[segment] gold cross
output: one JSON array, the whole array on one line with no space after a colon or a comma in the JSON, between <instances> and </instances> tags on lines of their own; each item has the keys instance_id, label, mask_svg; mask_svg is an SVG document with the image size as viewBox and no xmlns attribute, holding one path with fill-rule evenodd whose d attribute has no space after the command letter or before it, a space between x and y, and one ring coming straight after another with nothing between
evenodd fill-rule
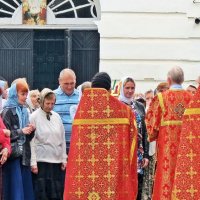
<instances>
[{"instance_id":1,"label":"gold cross","mask_svg":"<svg viewBox=\"0 0 200 200\"><path fill-rule=\"evenodd\" d=\"M193 179L193 176L197 174L197 172L195 171L193 171L193 167L190 167L190 171L185 173L188 175L190 175L190 178Z\"/></svg>"},{"instance_id":2,"label":"gold cross","mask_svg":"<svg viewBox=\"0 0 200 200\"><path fill-rule=\"evenodd\" d=\"M100 176L96 175L95 174L93 170L92 175L87 176L90 178L91 178L93 183L96 181L94 180Z\"/></svg>"},{"instance_id":3,"label":"gold cross","mask_svg":"<svg viewBox=\"0 0 200 200\"><path fill-rule=\"evenodd\" d=\"M181 190L179 189L177 189L176 185L173 190L173 195L176 197L177 194L181 192Z\"/></svg>"},{"instance_id":4,"label":"gold cross","mask_svg":"<svg viewBox=\"0 0 200 200\"><path fill-rule=\"evenodd\" d=\"M86 199L91 200L100 200L100 197L98 193L94 192L90 192L88 198Z\"/></svg>"},{"instance_id":5,"label":"gold cross","mask_svg":"<svg viewBox=\"0 0 200 200\"><path fill-rule=\"evenodd\" d=\"M191 149L189 154L185 154L187 155L185 156L190 158L190 161L193 161L193 157L197 156L196 155L195 152L194 154L192 149Z\"/></svg>"},{"instance_id":6,"label":"gold cross","mask_svg":"<svg viewBox=\"0 0 200 200\"><path fill-rule=\"evenodd\" d=\"M92 163L92 166L94 166L96 161L97 163L99 160L100 159L95 159L94 155L93 154L91 159L88 159L88 161Z\"/></svg>"},{"instance_id":7,"label":"gold cross","mask_svg":"<svg viewBox=\"0 0 200 200\"><path fill-rule=\"evenodd\" d=\"M108 164L109 167L110 165L110 163L116 159L112 159L109 153L107 157L107 158L102 161L106 161Z\"/></svg>"},{"instance_id":8,"label":"gold cross","mask_svg":"<svg viewBox=\"0 0 200 200\"><path fill-rule=\"evenodd\" d=\"M189 135L190 136L185 137L190 140L190 143L192 143L193 139L197 138L194 136L193 135L191 131Z\"/></svg>"},{"instance_id":9,"label":"gold cross","mask_svg":"<svg viewBox=\"0 0 200 200\"><path fill-rule=\"evenodd\" d=\"M94 114L99 112L93 109L95 108L92 106L91 109L92 110L86 111L91 114L92 117L94 117Z\"/></svg>"},{"instance_id":10,"label":"gold cross","mask_svg":"<svg viewBox=\"0 0 200 200\"><path fill-rule=\"evenodd\" d=\"M112 143L109 137L107 140L107 142L102 143L105 145L107 145L107 148L110 149L110 146L115 144L113 141Z\"/></svg>"},{"instance_id":11,"label":"gold cross","mask_svg":"<svg viewBox=\"0 0 200 200\"><path fill-rule=\"evenodd\" d=\"M81 142L79 137L79 140L76 144L76 146L77 144L79 151L81 147L84 143Z\"/></svg>"},{"instance_id":12,"label":"gold cross","mask_svg":"<svg viewBox=\"0 0 200 200\"><path fill-rule=\"evenodd\" d=\"M105 129L106 129L108 133L110 133L110 129L114 128L115 127L109 124L102 127Z\"/></svg>"},{"instance_id":13,"label":"gold cross","mask_svg":"<svg viewBox=\"0 0 200 200\"><path fill-rule=\"evenodd\" d=\"M77 178L80 183L81 178L85 177L84 176L80 174L80 170L78 173L79 174L74 177Z\"/></svg>"},{"instance_id":14,"label":"gold cross","mask_svg":"<svg viewBox=\"0 0 200 200\"><path fill-rule=\"evenodd\" d=\"M82 195L85 193L81 191L79 186L78 191L75 192L76 196L77 194L79 199L81 198L81 194Z\"/></svg>"},{"instance_id":15,"label":"gold cross","mask_svg":"<svg viewBox=\"0 0 200 200\"><path fill-rule=\"evenodd\" d=\"M83 162L83 159L80 158L80 154L78 157L78 159L76 159L76 163L77 161L80 167L81 162Z\"/></svg>"},{"instance_id":16,"label":"gold cross","mask_svg":"<svg viewBox=\"0 0 200 200\"><path fill-rule=\"evenodd\" d=\"M190 189L187 189L186 192L190 193L191 197L194 197L194 193L199 191L195 189L193 185L191 185Z\"/></svg>"},{"instance_id":17,"label":"gold cross","mask_svg":"<svg viewBox=\"0 0 200 200\"><path fill-rule=\"evenodd\" d=\"M87 137L93 141L94 140L99 137L97 135L97 134L92 131L92 132L87 134Z\"/></svg>"},{"instance_id":18,"label":"gold cross","mask_svg":"<svg viewBox=\"0 0 200 200\"><path fill-rule=\"evenodd\" d=\"M107 114L107 117L110 117L110 113L113 112L115 112L111 109L110 108L109 104L106 109L107 110L102 111Z\"/></svg>"},{"instance_id":19,"label":"gold cross","mask_svg":"<svg viewBox=\"0 0 200 200\"><path fill-rule=\"evenodd\" d=\"M112 197L110 196L116 193L113 191L111 191L110 187L109 187L107 192L103 192L108 195L108 198Z\"/></svg>"},{"instance_id":20,"label":"gold cross","mask_svg":"<svg viewBox=\"0 0 200 200\"><path fill-rule=\"evenodd\" d=\"M110 179L116 176L114 174L113 176L110 172L110 170L109 170L107 175L104 175L104 177L108 179L108 183L109 182L112 180Z\"/></svg>"},{"instance_id":21,"label":"gold cross","mask_svg":"<svg viewBox=\"0 0 200 200\"><path fill-rule=\"evenodd\" d=\"M94 150L95 146L99 144L100 143L95 143L95 140L94 140L88 144L90 145L88 146L92 146L92 150Z\"/></svg>"},{"instance_id":22,"label":"gold cross","mask_svg":"<svg viewBox=\"0 0 200 200\"><path fill-rule=\"evenodd\" d=\"M92 102L94 99L94 97L98 96L97 95L96 93L95 95L93 90L91 90L91 94L86 95L91 98Z\"/></svg>"}]
</instances>

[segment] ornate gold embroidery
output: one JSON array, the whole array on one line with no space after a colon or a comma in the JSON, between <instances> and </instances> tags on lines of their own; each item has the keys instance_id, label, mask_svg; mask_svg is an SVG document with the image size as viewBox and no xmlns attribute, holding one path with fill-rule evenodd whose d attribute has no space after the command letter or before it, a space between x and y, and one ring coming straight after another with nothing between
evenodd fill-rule
<instances>
[{"instance_id":1,"label":"ornate gold embroidery","mask_svg":"<svg viewBox=\"0 0 200 200\"><path fill-rule=\"evenodd\" d=\"M195 189L193 185L191 185L190 189L185 190L189 193L190 193L191 197L194 197L194 193L198 192L199 191Z\"/></svg>"},{"instance_id":2,"label":"ornate gold embroidery","mask_svg":"<svg viewBox=\"0 0 200 200\"><path fill-rule=\"evenodd\" d=\"M110 118L106 119L75 119L73 123L73 125L97 125L112 124L130 124L129 120L127 119L129 118Z\"/></svg>"},{"instance_id":3,"label":"ornate gold embroidery","mask_svg":"<svg viewBox=\"0 0 200 200\"><path fill-rule=\"evenodd\" d=\"M78 175L75 176L75 178L77 178L80 183L81 178L85 177L82 175L81 174L79 170Z\"/></svg>"},{"instance_id":4,"label":"ornate gold embroidery","mask_svg":"<svg viewBox=\"0 0 200 200\"><path fill-rule=\"evenodd\" d=\"M106 159L103 159L103 161L106 161L108 165L109 167L111 163L111 162L115 160L116 159L111 158L110 154L109 153Z\"/></svg>"},{"instance_id":5,"label":"ornate gold embroidery","mask_svg":"<svg viewBox=\"0 0 200 200\"><path fill-rule=\"evenodd\" d=\"M189 139L190 143L192 143L193 139L197 139L196 138L192 133L191 131L189 135L190 136L185 137L188 139Z\"/></svg>"},{"instance_id":6,"label":"ornate gold embroidery","mask_svg":"<svg viewBox=\"0 0 200 200\"><path fill-rule=\"evenodd\" d=\"M115 194L115 192L110 190L112 189L109 187L107 192L103 192L108 195L108 198L111 198L111 195Z\"/></svg>"},{"instance_id":7,"label":"ornate gold embroidery","mask_svg":"<svg viewBox=\"0 0 200 200\"><path fill-rule=\"evenodd\" d=\"M107 146L108 149L110 149L110 146L115 144L113 141L112 143L109 137L107 140L107 142L102 143Z\"/></svg>"},{"instance_id":8,"label":"ornate gold embroidery","mask_svg":"<svg viewBox=\"0 0 200 200\"><path fill-rule=\"evenodd\" d=\"M185 110L184 115L189 115L200 114L200 108L189 108Z\"/></svg>"},{"instance_id":9,"label":"ornate gold embroidery","mask_svg":"<svg viewBox=\"0 0 200 200\"><path fill-rule=\"evenodd\" d=\"M98 193L96 192L90 192L88 196L88 200L100 200L100 197Z\"/></svg>"},{"instance_id":10,"label":"ornate gold embroidery","mask_svg":"<svg viewBox=\"0 0 200 200\"><path fill-rule=\"evenodd\" d=\"M184 113L185 109L184 104L183 106L180 102L174 109L174 111L178 116L180 119Z\"/></svg>"},{"instance_id":11,"label":"ornate gold embroidery","mask_svg":"<svg viewBox=\"0 0 200 200\"><path fill-rule=\"evenodd\" d=\"M108 170L108 174L103 176L108 179L108 183L109 182L112 180L110 179L115 177L115 175L112 175L110 171L111 170Z\"/></svg>"},{"instance_id":12,"label":"ornate gold embroidery","mask_svg":"<svg viewBox=\"0 0 200 200\"><path fill-rule=\"evenodd\" d=\"M93 118L95 114L99 112L98 111L94 109L93 105L90 110L86 112L90 113Z\"/></svg>"},{"instance_id":13,"label":"ornate gold embroidery","mask_svg":"<svg viewBox=\"0 0 200 200\"><path fill-rule=\"evenodd\" d=\"M109 104L105 110L102 111L107 114L107 117L110 117L110 113L115 112L111 109L110 108Z\"/></svg>"},{"instance_id":14,"label":"ornate gold embroidery","mask_svg":"<svg viewBox=\"0 0 200 200\"><path fill-rule=\"evenodd\" d=\"M82 195L85 193L81 191L79 186L78 191L75 192L76 196L77 194L79 199L81 198L81 194Z\"/></svg>"},{"instance_id":15,"label":"ornate gold embroidery","mask_svg":"<svg viewBox=\"0 0 200 200\"><path fill-rule=\"evenodd\" d=\"M99 177L97 174L96 176L94 171L92 171L92 174L87 177L91 178L93 183L95 182L95 179Z\"/></svg>"},{"instance_id":16,"label":"ornate gold embroidery","mask_svg":"<svg viewBox=\"0 0 200 200\"><path fill-rule=\"evenodd\" d=\"M93 154L91 159L88 159L88 161L92 163L92 166L94 166L97 161L98 163L99 159L95 159L95 156Z\"/></svg>"}]
</instances>

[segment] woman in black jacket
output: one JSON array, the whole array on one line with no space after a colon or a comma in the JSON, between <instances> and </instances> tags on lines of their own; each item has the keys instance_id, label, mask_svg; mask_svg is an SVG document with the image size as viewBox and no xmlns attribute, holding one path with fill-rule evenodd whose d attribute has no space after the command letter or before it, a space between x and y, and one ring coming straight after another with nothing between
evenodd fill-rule
<instances>
[{"instance_id":1,"label":"woman in black jacket","mask_svg":"<svg viewBox=\"0 0 200 200\"><path fill-rule=\"evenodd\" d=\"M6 163L3 167L3 192L4 200L34 200L31 174L30 161L31 154L30 149L30 142L33 136L33 133L35 129L33 125L29 123L28 114L27 110L24 106L27 97L28 91L28 85L24 79L17 79L17 81L10 87L9 92L8 99L5 105L4 104L4 109L2 113L2 117L5 125L7 129L9 129L11 133L10 137L11 141L11 145L12 151L10 157ZM14 148L14 143L18 148ZM14 150L17 149L18 151Z\"/></svg>"},{"instance_id":2,"label":"woman in black jacket","mask_svg":"<svg viewBox=\"0 0 200 200\"><path fill-rule=\"evenodd\" d=\"M143 168L147 167L149 162L148 157L149 145L147 141L147 134L145 122L145 109L142 103L135 101L133 98L135 90L135 84L134 80L130 77L125 77L127 78L122 79L121 84L119 99L122 102L131 107L132 110L135 115L138 133L138 149L137 153L138 159L137 157L138 163L137 168L138 176L138 193L137 200L141 199L142 188L143 180Z\"/></svg>"}]
</instances>

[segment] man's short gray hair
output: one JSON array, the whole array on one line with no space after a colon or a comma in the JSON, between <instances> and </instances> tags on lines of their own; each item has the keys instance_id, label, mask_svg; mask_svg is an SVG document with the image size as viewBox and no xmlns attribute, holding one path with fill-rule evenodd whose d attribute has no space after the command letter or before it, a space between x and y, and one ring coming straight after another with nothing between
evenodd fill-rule
<instances>
[{"instance_id":1,"label":"man's short gray hair","mask_svg":"<svg viewBox=\"0 0 200 200\"><path fill-rule=\"evenodd\" d=\"M184 73L181 67L176 66L174 67L169 71L167 75L174 83L181 84L184 82Z\"/></svg>"},{"instance_id":2,"label":"man's short gray hair","mask_svg":"<svg viewBox=\"0 0 200 200\"><path fill-rule=\"evenodd\" d=\"M75 73L72 69L66 68L64 69L60 72L59 79L62 79L64 75L65 77L66 73L67 75L71 75L72 76L76 79L76 77Z\"/></svg>"}]
</instances>

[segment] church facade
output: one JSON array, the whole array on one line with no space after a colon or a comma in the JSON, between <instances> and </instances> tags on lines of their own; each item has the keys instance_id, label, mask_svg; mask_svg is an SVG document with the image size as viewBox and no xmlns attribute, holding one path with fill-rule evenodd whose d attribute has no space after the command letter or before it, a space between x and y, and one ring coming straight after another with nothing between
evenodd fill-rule
<instances>
[{"instance_id":1,"label":"church facade","mask_svg":"<svg viewBox=\"0 0 200 200\"><path fill-rule=\"evenodd\" d=\"M0 0L0 75L3 76L11 82L15 77L27 77L29 84L34 88L49 87L53 89L58 85L57 78L60 70L65 67L70 67L76 72L78 80L78 84L91 78L98 71L106 71L111 75L112 79L119 81L121 77L129 75L133 77L136 81L136 87L137 91L142 92L149 89L154 89L158 83L165 80L167 71L175 65L181 66L184 70L185 74L186 85L192 83L199 74L200 68L199 46L200 44L200 25L197 23L200 16L200 2L197 0L176 0L172 1L162 0L127 0L123 1L117 0L46 0L46 24L42 25L23 24L22 12L23 14L22 3L20 0Z\"/></svg>"}]
</instances>

